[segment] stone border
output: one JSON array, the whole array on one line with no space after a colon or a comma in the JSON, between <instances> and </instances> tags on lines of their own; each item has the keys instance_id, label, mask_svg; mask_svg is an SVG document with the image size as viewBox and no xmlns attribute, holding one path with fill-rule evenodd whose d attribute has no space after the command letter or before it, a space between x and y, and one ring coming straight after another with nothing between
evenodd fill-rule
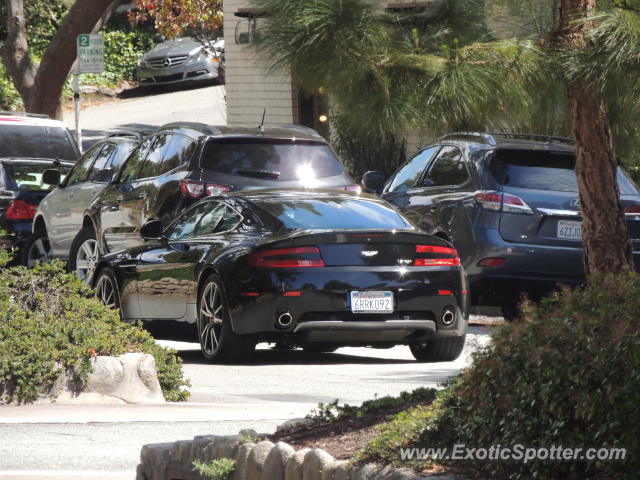
<instances>
[{"instance_id":1,"label":"stone border","mask_svg":"<svg viewBox=\"0 0 640 480\"><path fill-rule=\"evenodd\" d=\"M236 461L236 469L229 480L416 480L420 479L437 480L465 480L458 476L420 476L410 469L406 468L395 469L390 466L381 467L371 463L355 469L349 468L347 460L337 461L328 453L321 449L311 449L307 448L296 451L293 447L283 442L273 443L267 440L254 443L249 439L264 437L251 430L243 430L238 435L224 436L196 436L193 440L170 443L144 445L141 452L141 462L138 466L136 480L201 480L200 475L193 471L192 462L198 460L207 463L220 458L229 458Z\"/></svg>"}]
</instances>

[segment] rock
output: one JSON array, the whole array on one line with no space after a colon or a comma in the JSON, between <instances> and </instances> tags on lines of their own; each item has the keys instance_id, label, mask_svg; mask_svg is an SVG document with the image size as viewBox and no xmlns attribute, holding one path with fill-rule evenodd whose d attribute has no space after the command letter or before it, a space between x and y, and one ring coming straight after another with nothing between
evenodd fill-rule
<instances>
[{"instance_id":1,"label":"rock","mask_svg":"<svg viewBox=\"0 0 640 480\"><path fill-rule=\"evenodd\" d=\"M240 445L234 458L236 465L234 472L232 476L232 480L253 480L248 478L247 472L248 462L248 458L256 444L252 443L244 443Z\"/></svg>"},{"instance_id":2,"label":"rock","mask_svg":"<svg viewBox=\"0 0 640 480\"><path fill-rule=\"evenodd\" d=\"M288 420L283 423L276 428L277 433L278 432L296 427L296 426L307 425L314 422L313 420L305 417L306 418L296 418Z\"/></svg>"},{"instance_id":3,"label":"rock","mask_svg":"<svg viewBox=\"0 0 640 480\"><path fill-rule=\"evenodd\" d=\"M306 454L304 458L303 471L303 480L321 480L323 468L327 467L325 466L335 461L333 457L322 449L313 449Z\"/></svg>"},{"instance_id":4,"label":"rock","mask_svg":"<svg viewBox=\"0 0 640 480\"><path fill-rule=\"evenodd\" d=\"M389 476L394 470L390 465L387 465L377 472L373 478L375 480L386 480Z\"/></svg>"},{"instance_id":5,"label":"rock","mask_svg":"<svg viewBox=\"0 0 640 480\"><path fill-rule=\"evenodd\" d=\"M140 458L142 467L141 469L146 480L164 480L166 477L166 468L168 467L170 460L170 454L173 444L171 443L163 443L161 444L149 444L142 447Z\"/></svg>"},{"instance_id":6,"label":"rock","mask_svg":"<svg viewBox=\"0 0 640 480\"><path fill-rule=\"evenodd\" d=\"M351 475L352 471L348 465L348 461L338 461L335 470L333 476L333 480L351 480Z\"/></svg>"},{"instance_id":7,"label":"rock","mask_svg":"<svg viewBox=\"0 0 640 480\"><path fill-rule=\"evenodd\" d=\"M52 403L68 405L85 405L89 404L102 405L125 405L128 403L123 400L114 396L104 395L99 393L89 392L74 393L70 391L63 391L52 400Z\"/></svg>"},{"instance_id":8,"label":"rock","mask_svg":"<svg viewBox=\"0 0 640 480\"><path fill-rule=\"evenodd\" d=\"M288 461L285 472L285 480L302 480L303 476L303 467L305 455L311 450L309 448L305 448L298 451L293 454Z\"/></svg>"},{"instance_id":9,"label":"rock","mask_svg":"<svg viewBox=\"0 0 640 480\"><path fill-rule=\"evenodd\" d=\"M340 467L344 467L343 470L345 471L347 470L346 465L349 463L346 461L333 461L325 466L322 472L321 480L335 480L336 473ZM347 476L342 480L346 480Z\"/></svg>"},{"instance_id":10,"label":"rock","mask_svg":"<svg viewBox=\"0 0 640 480\"><path fill-rule=\"evenodd\" d=\"M100 356L91 359L92 369L87 378L86 385L84 389L85 392L93 392L105 395L111 395L118 387L124 378L124 367L117 357Z\"/></svg>"},{"instance_id":11,"label":"rock","mask_svg":"<svg viewBox=\"0 0 640 480\"><path fill-rule=\"evenodd\" d=\"M380 469L374 464L366 464L353 472L351 476L352 480L373 480L376 474Z\"/></svg>"},{"instance_id":12,"label":"rock","mask_svg":"<svg viewBox=\"0 0 640 480\"><path fill-rule=\"evenodd\" d=\"M212 459L219 458L235 458L241 446L241 440L239 435L231 435L219 437L212 447Z\"/></svg>"},{"instance_id":13,"label":"rock","mask_svg":"<svg viewBox=\"0 0 640 480\"><path fill-rule=\"evenodd\" d=\"M283 442L278 442L271 450L265 461L262 473L261 480L284 480L286 471L287 463L292 456L294 455L295 451L291 446Z\"/></svg>"},{"instance_id":14,"label":"rock","mask_svg":"<svg viewBox=\"0 0 640 480\"><path fill-rule=\"evenodd\" d=\"M390 476L385 477L385 480L412 480L420 478L414 471L408 468L401 468L391 472Z\"/></svg>"},{"instance_id":15,"label":"rock","mask_svg":"<svg viewBox=\"0 0 640 480\"><path fill-rule=\"evenodd\" d=\"M264 464L269 454L275 445L268 440L264 440L257 443L252 450L247 460L247 475L249 480L260 480L263 475L263 470Z\"/></svg>"}]
</instances>

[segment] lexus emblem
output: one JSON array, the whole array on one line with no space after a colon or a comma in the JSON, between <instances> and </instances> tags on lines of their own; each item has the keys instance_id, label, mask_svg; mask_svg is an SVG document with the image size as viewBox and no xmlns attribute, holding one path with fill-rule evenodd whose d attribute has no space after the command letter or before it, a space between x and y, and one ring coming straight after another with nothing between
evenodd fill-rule
<instances>
[{"instance_id":1,"label":"lexus emblem","mask_svg":"<svg viewBox=\"0 0 640 480\"><path fill-rule=\"evenodd\" d=\"M378 254L379 253L378 251L368 250L364 250L361 252L363 256L368 257L372 257Z\"/></svg>"},{"instance_id":2,"label":"lexus emblem","mask_svg":"<svg viewBox=\"0 0 640 480\"><path fill-rule=\"evenodd\" d=\"M165 67L170 67L172 63L170 58L165 58L163 61L162 65Z\"/></svg>"},{"instance_id":3,"label":"lexus emblem","mask_svg":"<svg viewBox=\"0 0 640 480\"><path fill-rule=\"evenodd\" d=\"M575 208L580 208L580 199L575 199L570 202L570 205Z\"/></svg>"}]
</instances>

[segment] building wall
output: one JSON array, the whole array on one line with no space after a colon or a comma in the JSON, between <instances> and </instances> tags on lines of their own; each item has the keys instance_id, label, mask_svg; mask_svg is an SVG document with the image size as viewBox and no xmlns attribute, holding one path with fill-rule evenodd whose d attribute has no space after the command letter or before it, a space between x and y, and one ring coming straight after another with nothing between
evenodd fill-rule
<instances>
[{"instance_id":1,"label":"building wall","mask_svg":"<svg viewBox=\"0 0 640 480\"><path fill-rule=\"evenodd\" d=\"M265 124L290 124L295 123L294 113L297 109L290 72L284 72L276 74L268 73L268 67L257 60L251 44L236 44L236 27L239 22L243 22L241 26L246 26L247 20L234 15L238 8L246 8L250 6L249 0L224 0L224 13L225 25L224 29L225 43L227 114L227 120L229 125L239 124L258 125L262 119L263 109L267 109Z\"/></svg>"}]
</instances>

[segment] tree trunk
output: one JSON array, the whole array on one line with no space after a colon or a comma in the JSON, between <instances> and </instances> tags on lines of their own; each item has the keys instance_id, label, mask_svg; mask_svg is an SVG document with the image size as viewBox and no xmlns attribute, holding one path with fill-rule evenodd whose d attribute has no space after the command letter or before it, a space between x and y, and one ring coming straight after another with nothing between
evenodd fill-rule
<instances>
[{"instance_id":1,"label":"tree trunk","mask_svg":"<svg viewBox=\"0 0 640 480\"><path fill-rule=\"evenodd\" d=\"M633 260L631 243L629 239L625 216L620 201L617 180L617 161L614 154L610 126L602 95L596 90L578 82L567 84L574 136L576 141L576 172L578 181L583 222L583 240L585 256L585 267L587 274L598 273L619 273L628 268L633 268ZM561 41L574 48L582 48L586 46L585 32L592 26L589 21L573 22L575 18L587 19L595 13L595 0L561 0Z\"/></svg>"},{"instance_id":2,"label":"tree trunk","mask_svg":"<svg viewBox=\"0 0 640 480\"><path fill-rule=\"evenodd\" d=\"M0 50L0 55L15 86L26 104L28 98L35 80L36 70L29 55L29 48L26 36L26 26L23 0L7 0L7 38L3 46Z\"/></svg>"},{"instance_id":3,"label":"tree trunk","mask_svg":"<svg viewBox=\"0 0 640 480\"><path fill-rule=\"evenodd\" d=\"M61 96L64 85L76 58L76 42L78 34L89 33L102 26L114 10L124 0L77 0L69 11L56 34L49 44L37 69L32 66L29 57L24 18L23 0L6 0L9 13L9 35L3 49L3 58L12 79L22 98L28 112L46 114L57 119L60 115Z\"/></svg>"}]
</instances>

